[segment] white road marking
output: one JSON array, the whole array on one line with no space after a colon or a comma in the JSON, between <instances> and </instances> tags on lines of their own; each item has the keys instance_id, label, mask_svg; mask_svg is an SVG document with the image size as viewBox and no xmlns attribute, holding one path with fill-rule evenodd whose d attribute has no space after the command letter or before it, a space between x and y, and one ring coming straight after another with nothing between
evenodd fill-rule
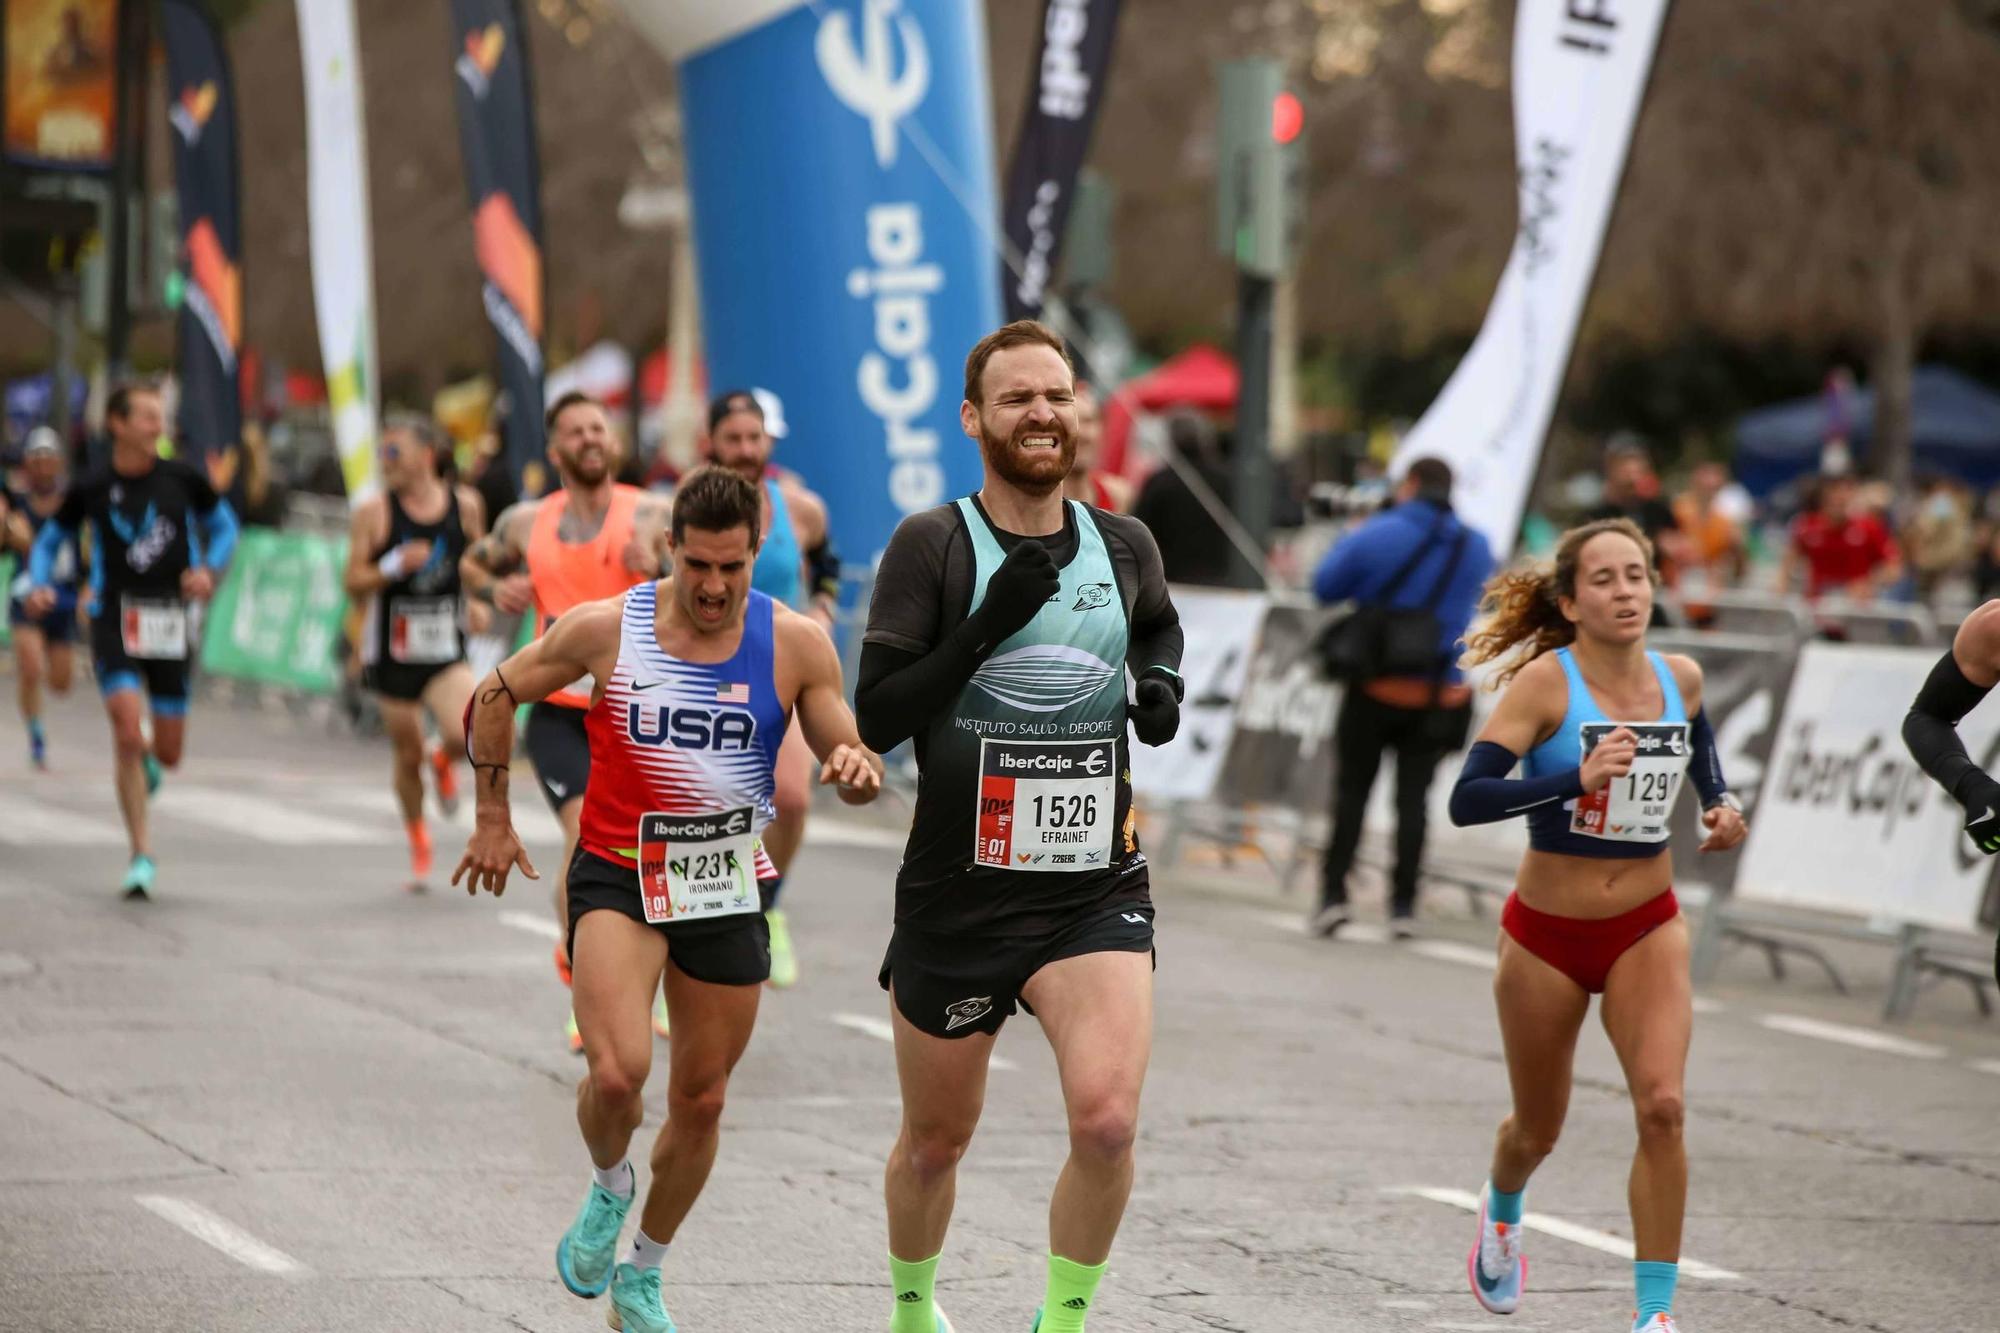
<instances>
[{"instance_id":1,"label":"white road marking","mask_svg":"<svg viewBox=\"0 0 2000 1333\"><path fill-rule=\"evenodd\" d=\"M266 843L290 845L381 845L385 839L380 830L311 812L302 806L220 788L168 781L155 799L156 809L169 820L199 823L241 838Z\"/></svg>"},{"instance_id":2,"label":"white road marking","mask_svg":"<svg viewBox=\"0 0 2000 1333\"><path fill-rule=\"evenodd\" d=\"M220 1216L190 1201L170 1196L140 1195L134 1199L141 1206L246 1266L276 1275L293 1277L306 1276L309 1270L292 1257L266 1244Z\"/></svg>"},{"instance_id":3,"label":"white road marking","mask_svg":"<svg viewBox=\"0 0 2000 1333\"><path fill-rule=\"evenodd\" d=\"M810 848L816 845L874 849L901 852L907 845L909 831L838 820L816 819L809 824L804 846Z\"/></svg>"},{"instance_id":4,"label":"white road marking","mask_svg":"<svg viewBox=\"0 0 2000 1333\"><path fill-rule=\"evenodd\" d=\"M1842 1044L1883 1053L1926 1059L1942 1058L1948 1053L1944 1047L1892 1035L1867 1028L1829 1022L1796 1015L1770 1014L1759 1017L1758 1022L1768 1029Z\"/></svg>"},{"instance_id":5,"label":"white road marking","mask_svg":"<svg viewBox=\"0 0 2000 1333\"><path fill-rule=\"evenodd\" d=\"M1402 945L1407 951L1425 957L1490 971L1497 965L1497 953L1490 947L1480 947L1442 940L1415 940Z\"/></svg>"},{"instance_id":6,"label":"white road marking","mask_svg":"<svg viewBox=\"0 0 2000 1333\"><path fill-rule=\"evenodd\" d=\"M1726 1012L1727 1006L1722 1002L1705 996L1694 996L1692 1002L1693 1012L1697 1014L1710 1015Z\"/></svg>"},{"instance_id":7,"label":"white road marking","mask_svg":"<svg viewBox=\"0 0 2000 1333\"><path fill-rule=\"evenodd\" d=\"M563 940L563 933L556 922L544 916L516 910L503 910L498 915L499 923L558 943Z\"/></svg>"},{"instance_id":8,"label":"white road marking","mask_svg":"<svg viewBox=\"0 0 2000 1333\"><path fill-rule=\"evenodd\" d=\"M1968 1061L1968 1067L1978 1072L1991 1075L2000 1076L2000 1060L1986 1059Z\"/></svg>"},{"instance_id":9,"label":"white road marking","mask_svg":"<svg viewBox=\"0 0 2000 1333\"><path fill-rule=\"evenodd\" d=\"M1634 1258L1634 1246L1629 1240L1545 1214L1530 1212L1523 1214L1523 1225L1527 1228L1628 1260ZM1477 1214L1479 1206L1478 1195L1462 1190L1438 1187L1409 1186L1384 1188L1384 1194L1420 1198ZM1683 1276L1720 1281L1740 1280L1740 1274L1684 1256L1679 1261L1679 1271Z\"/></svg>"},{"instance_id":10,"label":"white road marking","mask_svg":"<svg viewBox=\"0 0 2000 1333\"><path fill-rule=\"evenodd\" d=\"M1378 1307L1387 1310L1421 1311L1430 1309L1433 1303L1427 1300L1413 1299L1383 1299L1378 1302Z\"/></svg>"},{"instance_id":11,"label":"white road marking","mask_svg":"<svg viewBox=\"0 0 2000 1333\"><path fill-rule=\"evenodd\" d=\"M23 797L0 792L0 843L18 846L105 846L126 844L125 834L117 824Z\"/></svg>"},{"instance_id":12,"label":"white road marking","mask_svg":"<svg viewBox=\"0 0 2000 1333\"><path fill-rule=\"evenodd\" d=\"M894 1027L886 1020L850 1013L839 1012L828 1015L830 1021L838 1025L888 1043L894 1043ZM1019 1068L1015 1063L995 1053L989 1060L990 1067L1003 1070L1013 1070Z\"/></svg>"},{"instance_id":13,"label":"white road marking","mask_svg":"<svg viewBox=\"0 0 2000 1333\"><path fill-rule=\"evenodd\" d=\"M1441 1321L1429 1325L1430 1329L1455 1333L1492 1333L1495 1326L1490 1322L1483 1323L1471 1322ZM1510 1318L1506 1326L1510 1333L1515 1333L1515 1330L1530 1330L1539 1329L1540 1325L1517 1323Z\"/></svg>"}]
</instances>

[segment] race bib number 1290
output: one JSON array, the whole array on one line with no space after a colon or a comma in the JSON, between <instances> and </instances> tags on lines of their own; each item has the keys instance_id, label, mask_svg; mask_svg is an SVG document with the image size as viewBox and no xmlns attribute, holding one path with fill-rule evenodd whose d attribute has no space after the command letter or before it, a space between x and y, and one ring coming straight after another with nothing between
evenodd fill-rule
<instances>
[{"instance_id":1,"label":"race bib number 1290","mask_svg":"<svg viewBox=\"0 0 2000 1333\"><path fill-rule=\"evenodd\" d=\"M1586 757L1598 743L1621 727L1634 733L1637 743L1634 761L1628 773L1611 779L1603 788L1575 799L1572 812L1571 832L1612 841L1663 843L1670 837L1669 818L1690 757L1688 723L1648 723L1585 723L1580 729L1580 751Z\"/></svg>"},{"instance_id":2,"label":"race bib number 1290","mask_svg":"<svg viewBox=\"0 0 2000 1333\"><path fill-rule=\"evenodd\" d=\"M1115 820L1117 759L1115 741L1014 742L985 738L981 742L979 798L974 864L1031 871L1085 872L1109 865Z\"/></svg>"}]
</instances>

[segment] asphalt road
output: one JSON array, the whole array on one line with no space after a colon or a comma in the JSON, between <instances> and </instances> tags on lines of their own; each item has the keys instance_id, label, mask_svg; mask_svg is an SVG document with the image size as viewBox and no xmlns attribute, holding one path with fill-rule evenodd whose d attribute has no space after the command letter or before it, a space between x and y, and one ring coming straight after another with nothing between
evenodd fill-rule
<instances>
[{"instance_id":1,"label":"asphalt road","mask_svg":"<svg viewBox=\"0 0 2000 1333\"><path fill-rule=\"evenodd\" d=\"M87 693L53 714L54 773L34 777L11 705L0 718L0 1330L579 1330L601 1327L605 1304L577 1302L557 1285L550 1257L588 1179L572 1116L579 1062L563 1050L543 891L521 884L502 901L403 889L403 853L379 747L215 702L196 706L189 760L158 805L159 896L130 906L113 893L123 865L102 722ZM1614 1062L1600 1033L1587 1033L1565 1141L1531 1187L1530 1292L1512 1321L1484 1316L1464 1289L1469 1215L1505 1092L1488 989L1491 925L1440 916L1418 946L1305 940L1288 909L1225 891L1218 876L1187 868L1160 883L1159 1023L1134 1200L1091 1326L1096 1330L1619 1330L1630 1327L1624 1184L1634 1134ZM1840 1001L1812 976L1776 985L1743 957L1702 1001L1689 1083L1693 1193L1679 1311L1687 1333L1916 1333L2000 1329L2000 1025L1978 1021L1963 991L1927 994L1916 1023L1890 1032L1872 1022L1879 993ZM888 1309L879 1172L898 1119L884 998L873 980L889 922L894 836L824 819L788 889L805 978L795 991L767 993L756 1037L734 1081L717 1172L667 1261L669 1303L687 1333L880 1329ZM1065 1149L1052 1063L1030 1019L1004 1033L989 1108L963 1174L938 1291L962 1333L1024 1333L1041 1288L1047 1194ZM524 833L549 867L554 825L519 782Z\"/></svg>"}]
</instances>

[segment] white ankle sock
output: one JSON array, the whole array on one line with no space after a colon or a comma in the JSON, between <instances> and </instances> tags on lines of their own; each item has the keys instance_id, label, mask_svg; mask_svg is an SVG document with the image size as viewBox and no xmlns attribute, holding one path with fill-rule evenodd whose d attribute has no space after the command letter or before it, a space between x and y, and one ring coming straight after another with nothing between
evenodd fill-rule
<instances>
[{"instance_id":1,"label":"white ankle sock","mask_svg":"<svg viewBox=\"0 0 2000 1333\"><path fill-rule=\"evenodd\" d=\"M635 1189L635 1175L628 1159L620 1162L610 1169L593 1168L594 1179L597 1185L625 1199L631 1199Z\"/></svg>"},{"instance_id":2,"label":"white ankle sock","mask_svg":"<svg viewBox=\"0 0 2000 1333\"><path fill-rule=\"evenodd\" d=\"M670 1243L656 1242L647 1237L642 1230L635 1233L627 1261L635 1267L640 1269L661 1267Z\"/></svg>"}]
</instances>

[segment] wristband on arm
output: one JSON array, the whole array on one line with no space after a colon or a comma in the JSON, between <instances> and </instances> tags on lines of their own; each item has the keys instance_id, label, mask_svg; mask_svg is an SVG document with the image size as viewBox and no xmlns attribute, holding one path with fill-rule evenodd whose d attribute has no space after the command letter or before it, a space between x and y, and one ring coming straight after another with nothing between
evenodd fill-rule
<instances>
[{"instance_id":1,"label":"wristband on arm","mask_svg":"<svg viewBox=\"0 0 2000 1333\"><path fill-rule=\"evenodd\" d=\"M1448 807L1451 820L1457 826L1498 822L1552 802L1571 800L1584 795L1580 767L1535 778L1511 779L1506 776L1519 763L1519 757L1505 747L1490 741L1478 741L1471 747L1452 791Z\"/></svg>"},{"instance_id":2,"label":"wristband on arm","mask_svg":"<svg viewBox=\"0 0 2000 1333\"><path fill-rule=\"evenodd\" d=\"M400 579L406 572L401 545L393 548L376 562L376 569L386 580L393 581Z\"/></svg>"}]
</instances>

